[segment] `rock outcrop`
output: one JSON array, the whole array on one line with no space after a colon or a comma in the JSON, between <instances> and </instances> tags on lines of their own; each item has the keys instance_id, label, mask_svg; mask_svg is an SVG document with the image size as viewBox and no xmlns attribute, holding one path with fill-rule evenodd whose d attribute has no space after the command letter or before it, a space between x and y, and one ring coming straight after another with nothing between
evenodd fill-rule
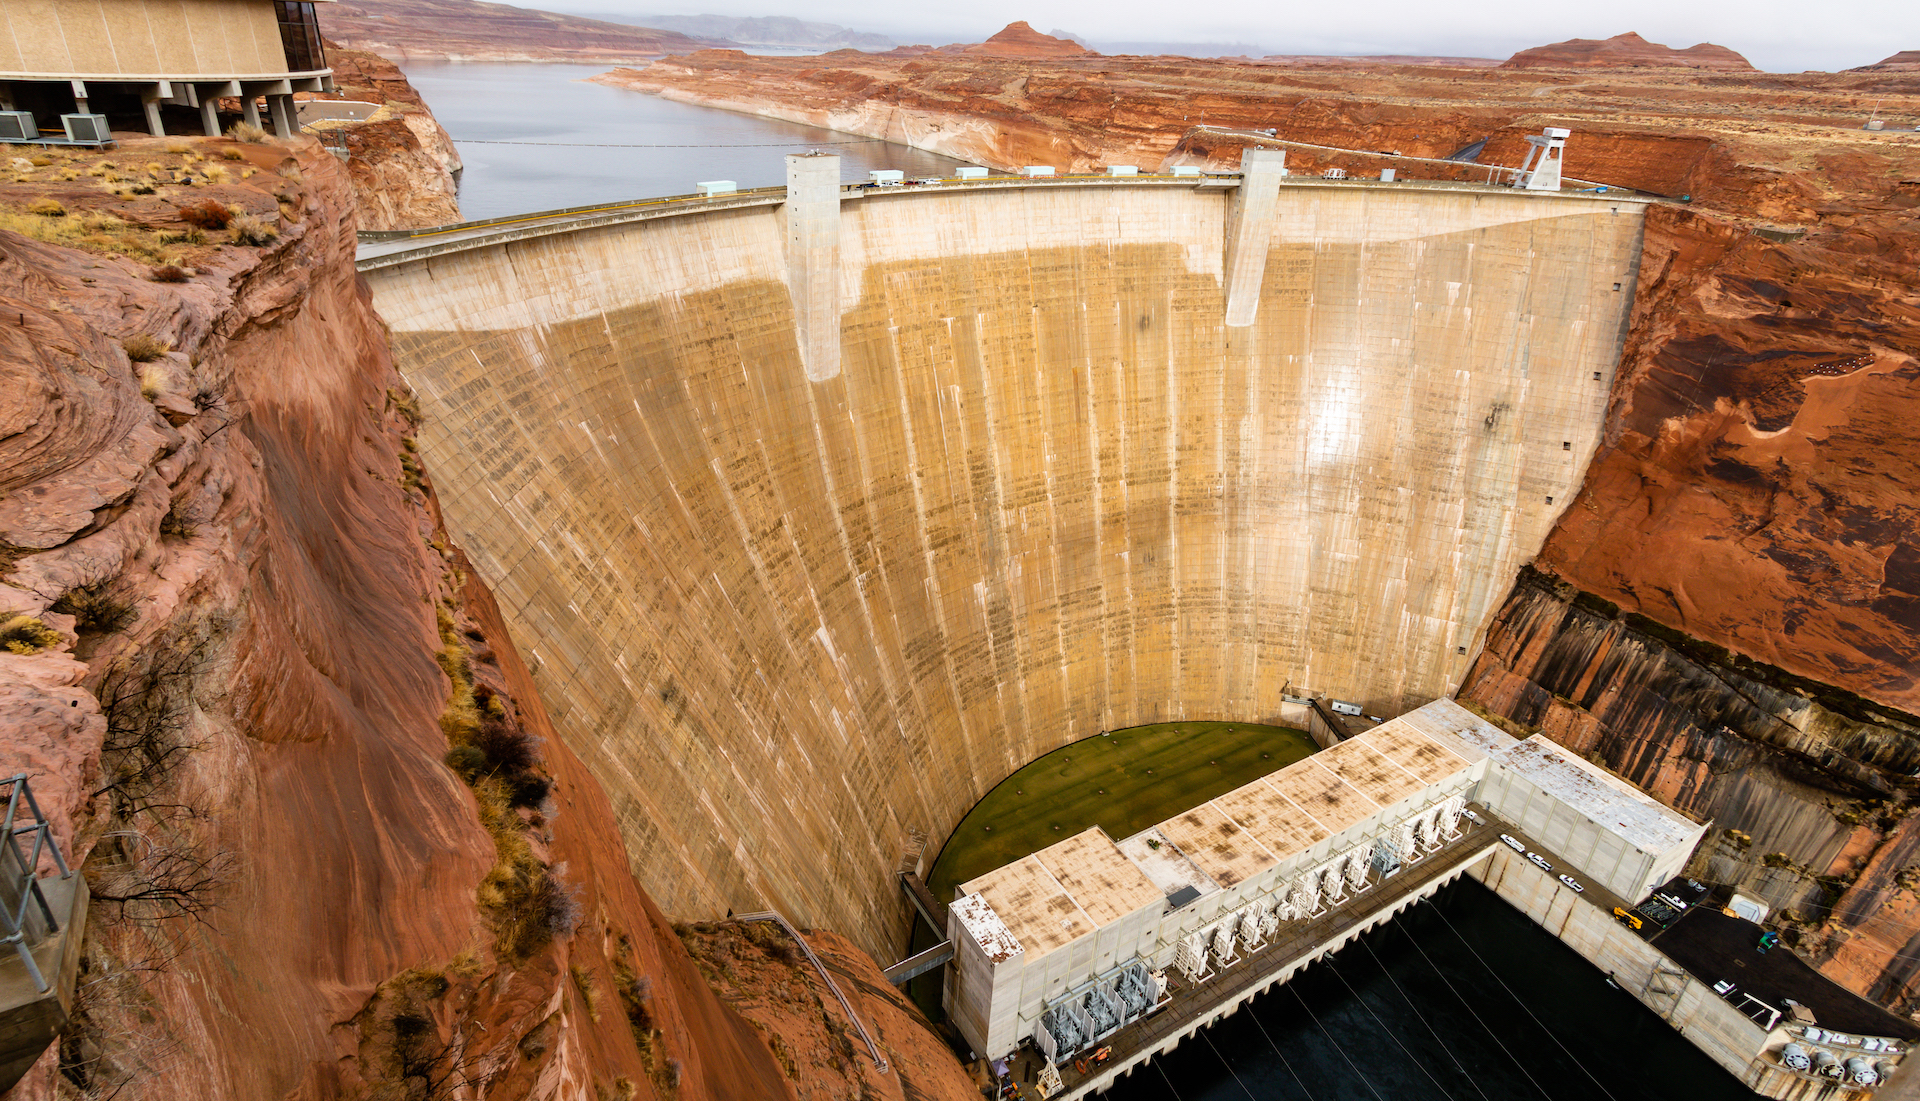
<instances>
[{"instance_id":1,"label":"rock outcrop","mask_svg":"<svg viewBox=\"0 0 1920 1101\"><path fill-rule=\"evenodd\" d=\"M1577 69L1596 69L1673 67L1732 72L1751 72L1756 70L1743 56L1725 47L1703 42L1681 50L1649 42L1636 33L1630 32L1603 40L1575 39L1520 51L1501 64L1504 69L1544 68Z\"/></svg>"},{"instance_id":2,"label":"rock outcrop","mask_svg":"<svg viewBox=\"0 0 1920 1101\"><path fill-rule=\"evenodd\" d=\"M389 1098L398 1096L772 1098L793 1096L786 1073L750 1024L718 1000L663 919L634 885L605 794L557 738L493 605L439 525L432 488L411 441L418 421L354 271L352 190L340 163L317 145L129 138L110 153L57 151L4 184L0 266L0 492L0 741L11 767L30 771L57 833L94 890L75 1024L12 1096ZM105 163L146 165L132 185Z\"/></svg>"},{"instance_id":3,"label":"rock outcrop","mask_svg":"<svg viewBox=\"0 0 1920 1101\"><path fill-rule=\"evenodd\" d=\"M1920 72L1920 50L1906 50L1900 51L1877 63L1846 70L1850 72Z\"/></svg>"},{"instance_id":4,"label":"rock outcrop","mask_svg":"<svg viewBox=\"0 0 1920 1101\"><path fill-rule=\"evenodd\" d=\"M345 144L349 174L354 184L359 230L387 230L444 225L459 221L457 177L463 165L452 139L396 65L382 56L329 43L328 54L341 98L378 104L382 107L371 119L316 123Z\"/></svg>"},{"instance_id":5,"label":"rock outcrop","mask_svg":"<svg viewBox=\"0 0 1920 1101\"><path fill-rule=\"evenodd\" d=\"M550 61L618 63L698 50L709 45L675 32L476 0L347 0L326 6L319 16L321 29L328 37L347 46L396 59L414 58L477 61Z\"/></svg>"},{"instance_id":6,"label":"rock outcrop","mask_svg":"<svg viewBox=\"0 0 1920 1101\"><path fill-rule=\"evenodd\" d=\"M956 47L957 51L969 54L1022 58L1045 58L1095 56L1082 45L1069 39L1050 36L1037 31L1024 21L1016 21L981 43Z\"/></svg>"}]
</instances>

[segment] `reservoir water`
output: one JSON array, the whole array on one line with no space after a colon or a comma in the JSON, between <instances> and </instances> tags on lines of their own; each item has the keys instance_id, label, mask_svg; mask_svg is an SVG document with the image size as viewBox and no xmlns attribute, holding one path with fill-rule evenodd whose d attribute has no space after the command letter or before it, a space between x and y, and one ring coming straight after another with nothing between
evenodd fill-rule
<instances>
[{"instance_id":1,"label":"reservoir water","mask_svg":"<svg viewBox=\"0 0 1920 1101\"><path fill-rule=\"evenodd\" d=\"M584 81L611 68L606 65L406 62L404 71L452 135L466 167L460 179L459 201L464 217L475 220L601 202L692 193L696 181L730 179L743 188L784 183L784 155L817 148L841 155L843 180L865 180L870 169L900 169L910 176L941 175L966 162L860 136L676 102Z\"/></svg>"}]
</instances>

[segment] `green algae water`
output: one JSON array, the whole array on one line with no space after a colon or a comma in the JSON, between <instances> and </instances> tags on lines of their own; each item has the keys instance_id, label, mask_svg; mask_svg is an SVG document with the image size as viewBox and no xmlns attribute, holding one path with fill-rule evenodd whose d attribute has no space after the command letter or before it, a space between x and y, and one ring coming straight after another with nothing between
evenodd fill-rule
<instances>
[{"instance_id":1,"label":"green algae water","mask_svg":"<svg viewBox=\"0 0 1920 1101\"><path fill-rule=\"evenodd\" d=\"M950 901L956 886L1096 825L1116 842L1310 755L1318 747L1303 730L1243 723L1177 722L1116 730L1065 746L1026 765L989 792L955 828L926 878L936 900Z\"/></svg>"}]
</instances>

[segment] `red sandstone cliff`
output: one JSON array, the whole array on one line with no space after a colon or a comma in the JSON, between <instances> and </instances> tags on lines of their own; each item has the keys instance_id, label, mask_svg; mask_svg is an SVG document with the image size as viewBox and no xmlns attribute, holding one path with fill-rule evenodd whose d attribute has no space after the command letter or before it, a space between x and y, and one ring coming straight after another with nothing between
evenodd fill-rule
<instances>
[{"instance_id":1,"label":"red sandstone cliff","mask_svg":"<svg viewBox=\"0 0 1920 1101\"><path fill-rule=\"evenodd\" d=\"M316 145L132 138L108 153L54 151L0 187L0 413L0 749L8 768L30 772L57 834L94 889L74 1024L11 1097L238 1098L776 1098L792 1096L795 1078L747 1020L718 1000L672 930L634 884L606 796L556 736L491 600L446 538L411 438L417 419L353 269L353 191L339 162ZM930 1063L926 1083L965 1079L931 1035L918 1026L892 1031L901 1059ZM867 982L879 973L857 958L847 968Z\"/></svg>"},{"instance_id":2,"label":"red sandstone cliff","mask_svg":"<svg viewBox=\"0 0 1920 1101\"><path fill-rule=\"evenodd\" d=\"M1875 64L1847 70L1849 72L1920 72L1920 50L1903 50Z\"/></svg>"},{"instance_id":3,"label":"red sandstone cliff","mask_svg":"<svg viewBox=\"0 0 1920 1101\"><path fill-rule=\"evenodd\" d=\"M476 0L347 0L327 6L318 16L325 35L347 46L394 58L437 58L473 61L591 61L620 62L693 51L707 45L679 33Z\"/></svg>"},{"instance_id":4,"label":"red sandstone cliff","mask_svg":"<svg viewBox=\"0 0 1920 1101\"><path fill-rule=\"evenodd\" d=\"M328 58L342 99L380 104L383 108L370 120L316 123L343 142L348 153L347 168L354 185L359 229L388 230L442 225L460 221L455 174L463 167L453 140L397 66L386 58L328 43Z\"/></svg>"},{"instance_id":5,"label":"red sandstone cliff","mask_svg":"<svg viewBox=\"0 0 1920 1101\"><path fill-rule=\"evenodd\" d=\"M1755 68L1741 55L1725 47L1703 42L1682 50L1649 42L1636 33L1629 32L1604 40L1575 39L1520 51L1501 64L1500 68L1564 68L1573 69L1675 67L1734 72L1753 72Z\"/></svg>"}]
</instances>

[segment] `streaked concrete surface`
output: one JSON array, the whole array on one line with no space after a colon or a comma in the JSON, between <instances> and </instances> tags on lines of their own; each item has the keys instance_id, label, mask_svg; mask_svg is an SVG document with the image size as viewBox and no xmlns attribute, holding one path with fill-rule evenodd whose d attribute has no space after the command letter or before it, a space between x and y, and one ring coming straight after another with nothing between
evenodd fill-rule
<instances>
[{"instance_id":1,"label":"streaked concrete surface","mask_svg":"<svg viewBox=\"0 0 1920 1101\"><path fill-rule=\"evenodd\" d=\"M845 931L881 958L898 955L906 909L887 877L938 843L988 787L1037 755L1105 729L1172 719L1270 720L1287 694L1327 693L1389 716L1453 690L1518 565L1536 551L1596 447L1638 260L1642 207L1617 198L1283 180L1252 325L1227 327L1224 262L1232 189L1132 186L904 190L843 203L839 246L840 372L811 382L800 351L784 212L762 204L482 243L367 271L399 361L428 415L420 440L452 529L498 594L560 730L610 790L641 882L677 918L770 907Z\"/></svg>"}]
</instances>

